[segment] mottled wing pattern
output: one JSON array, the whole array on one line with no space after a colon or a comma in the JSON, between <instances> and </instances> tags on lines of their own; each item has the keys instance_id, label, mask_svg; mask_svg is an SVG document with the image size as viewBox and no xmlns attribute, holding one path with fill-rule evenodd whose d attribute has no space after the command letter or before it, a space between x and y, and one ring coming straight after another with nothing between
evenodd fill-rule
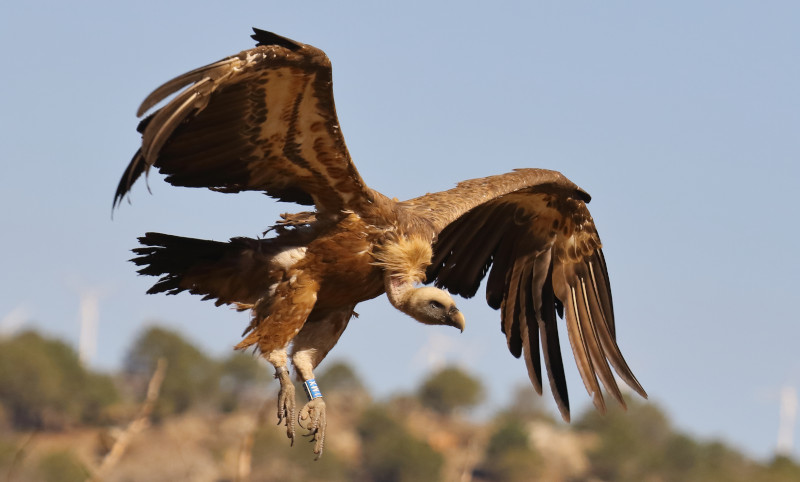
<instances>
[{"instance_id":1,"label":"mottled wing pattern","mask_svg":"<svg viewBox=\"0 0 800 482\"><path fill-rule=\"evenodd\" d=\"M204 187L223 192L250 190L262 191L278 200L316 206L321 213L356 208L371 196L350 158L335 112L330 61L321 50L255 28L256 47L184 74L160 86L144 102L137 114L142 115L171 94L183 89L163 106L141 122L142 146L134 156L120 182L115 195L115 206L126 195L137 178L154 166L175 186Z\"/></svg>"},{"instance_id":2,"label":"mottled wing pattern","mask_svg":"<svg viewBox=\"0 0 800 482\"><path fill-rule=\"evenodd\" d=\"M504 195L523 189L549 190L555 192L573 193L588 201L591 197L558 171L529 168L525 169L516 169L509 173L459 182L455 188L448 190L424 195L416 198L401 202L399 206L412 212L420 218L427 220L428 224L415 227L422 232L428 231L433 237L454 221L473 208Z\"/></svg>"},{"instance_id":3,"label":"mottled wing pattern","mask_svg":"<svg viewBox=\"0 0 800 482\"><path fill-rule=\"evenodd\" d=\"M551 389L564 419L569 420L569 403L555 315L566 316L569 339L581 376L596 406L603 412L605 404L597 378L612 396L625 405L609 365L638 393L647 396L625 361L616 343L612 301L607 272L599 238L586 204L590 197L558 172L529 169L503 175L463 182L455 189L418 198L405 203L417 212L425 211L437 235L431 264L427 271L427 281L467 298L474 296L482 280L488 275L486 288L487 304L501 312L501 328L511 352L516 357L524 356L530 379L538 393L542 393L542 373L540 357L544 358Z\"/></svg>"}]
</instances>

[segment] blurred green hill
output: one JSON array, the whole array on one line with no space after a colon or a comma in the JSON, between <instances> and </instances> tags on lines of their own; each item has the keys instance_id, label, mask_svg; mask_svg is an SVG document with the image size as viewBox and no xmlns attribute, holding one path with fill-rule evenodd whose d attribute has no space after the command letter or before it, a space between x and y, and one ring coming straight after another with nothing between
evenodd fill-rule
<instances>
[{"instance_id":1,"label":"blurred green hill","mask_svg":"<svg viewBox=\"0 0 800 482\"><path fill-rule=\"evenodd\" d=\"M97 373L82 366L74 350L65 343L30 331L0 340L0 479L8 481L86 481L98 476L107 481L273 481L531 481L800 481L800 466L793 460L781 456L767 462L752 460L721 441L697 440L676 430L657 403L629 398L627 411L612 406L604 416L592 410L579 415L570 426L555 419L531 388L519 388L511 404L484 421L477 422L469 415L484 399L480 379L454 365L430 374L413 393L398 395L386 400L374 400L353 367L342 361L326 360L317 377L328 404L328 433L323 457L317 463L303 437L291 448L283 428L274 426L277 384L266 364L250 353L235 353L224 359L210 358L179 333L155 325L142 333L131 345L120 373ZM159 359L167 360L159 397L134 432L131 422L140 417L143 401ZM100 465L124 445L124 449L106 472L98 473ZM305 403L298 387L298 407Z\"/></svg>"}]
</instances>

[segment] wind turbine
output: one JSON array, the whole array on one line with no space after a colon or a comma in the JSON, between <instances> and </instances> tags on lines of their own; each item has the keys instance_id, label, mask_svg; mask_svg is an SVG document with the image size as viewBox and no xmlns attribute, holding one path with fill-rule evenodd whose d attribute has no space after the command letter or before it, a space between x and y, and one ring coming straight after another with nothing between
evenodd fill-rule
<instances>
[{"instance_id":1,"label":"wind turbine","mask_svg":"<svg viewBox=\"0 0 800 482\"><path fill-rule=\"evenodd\" d=\"M776 454L791 457L794 450L793 439L798 409L798 399L797 390L794 386L786 384L782 388L780 394L780 400L779 423L778 436L776 448Z\"/></svg>"},{"instance_id":2,"label":"wind turbine","mask_svg":"<svg viewBox=\"0 0 800 482\"><path fill-rule=\"evenodd\" d=\"M99 317L99 308L100 292L96 289L84 289L79 290L80 303L79 308L80 329L78 353L80 361L84 366L88 366L96 354L97 344L97 328Z\"/></svg>"},{"instance_id":3,"label":"wind turbine","mask_svg":"<svg viewBox=\"0 0 800 482\"><path fill-rule=\"evenodd\" d=\"M95 355L97 350L98 325L99 317L99 305L102 298L108 295L111 290L108 286L99 287L90 285L86 283L79 278L73 277L66 281L68 287L75 292L76 292L79 298L79 332L78 353L80 361L84 366L89 366Z\"/></svg>"}]
</instances>

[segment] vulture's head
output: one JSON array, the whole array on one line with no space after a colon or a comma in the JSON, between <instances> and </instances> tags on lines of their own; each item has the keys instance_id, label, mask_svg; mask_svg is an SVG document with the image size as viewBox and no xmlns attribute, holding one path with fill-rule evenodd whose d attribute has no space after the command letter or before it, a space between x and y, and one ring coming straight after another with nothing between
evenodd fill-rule
<instances>
[{"instance_id":1,"label":"vulture's head","mask_svg":"<svg viewBox=\"0 0 800 482\"><path fill-rule=\"evenodd\" d=\"M446 292L440 289L429 287L423 287L413 290L407 300L404 311L415 319L422 323L430 325L444 325L456 327L463 332L465 325L465 319L462 313L458 310L452 297Z\"/></svg>"}]
</instances>

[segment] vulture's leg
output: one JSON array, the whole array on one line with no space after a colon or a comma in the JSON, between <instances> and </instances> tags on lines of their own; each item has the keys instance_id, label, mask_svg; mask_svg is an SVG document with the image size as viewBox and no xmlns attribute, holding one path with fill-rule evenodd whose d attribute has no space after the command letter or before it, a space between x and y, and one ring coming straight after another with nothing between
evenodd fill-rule
<instances>
[{"instance_id":1,"label":"vulture's leg","mask_svg":"<svg viewBox=\"0 0 800 482\"><path fill-rule=\"evenodd\" d=\"M291 439L291 444L293 445L295 434L295 415L296 411L295 396L295 389L292 383L287 366L287 354L285 348L283 348L264 354L265 358L275 367L275 377L280 381L280 390L278 395L277 406L278 425L284 423L286 427L287 437Z\"/></svg>"},{"instance_id":2,"label":"vulture's leg","mask_svg":"<svg viewBox=\"0 0 800 482\"><path fill-rule=\"evenodd\" d=\"M262 355L276 368L275 377L280 381L280 390L278 398L278 424L285 423L288 437L294 442L295 428L295 408L294 389L287 368L287 357L286 348L301 329L312 311L316 301L319 285L307 274L298 270L290 270L285 276L284 280L277 284L268 297L260 299L255 305L252 311L252 319L248 335L235 348L243 350L256 343Z\"/></svg>"},{"instance_id":3,"label":"vulture's leg","mask_svg":"<svg viewBox=\"0 0 800 482\"><path fill-rule=\"evenodd\" d=\"M300 426L309 431L310 441L314 443L314 452L319 459L323 450L327 424L326 417L326 405L321 392L315 381L313 370L324 358L337 342L352 316L354 305L335 311L314 311L294 340L292 351L292 361L299 379L304 382L305 389L309 402L301 409L298 419Z\"/></svg>"}]
</instances>

